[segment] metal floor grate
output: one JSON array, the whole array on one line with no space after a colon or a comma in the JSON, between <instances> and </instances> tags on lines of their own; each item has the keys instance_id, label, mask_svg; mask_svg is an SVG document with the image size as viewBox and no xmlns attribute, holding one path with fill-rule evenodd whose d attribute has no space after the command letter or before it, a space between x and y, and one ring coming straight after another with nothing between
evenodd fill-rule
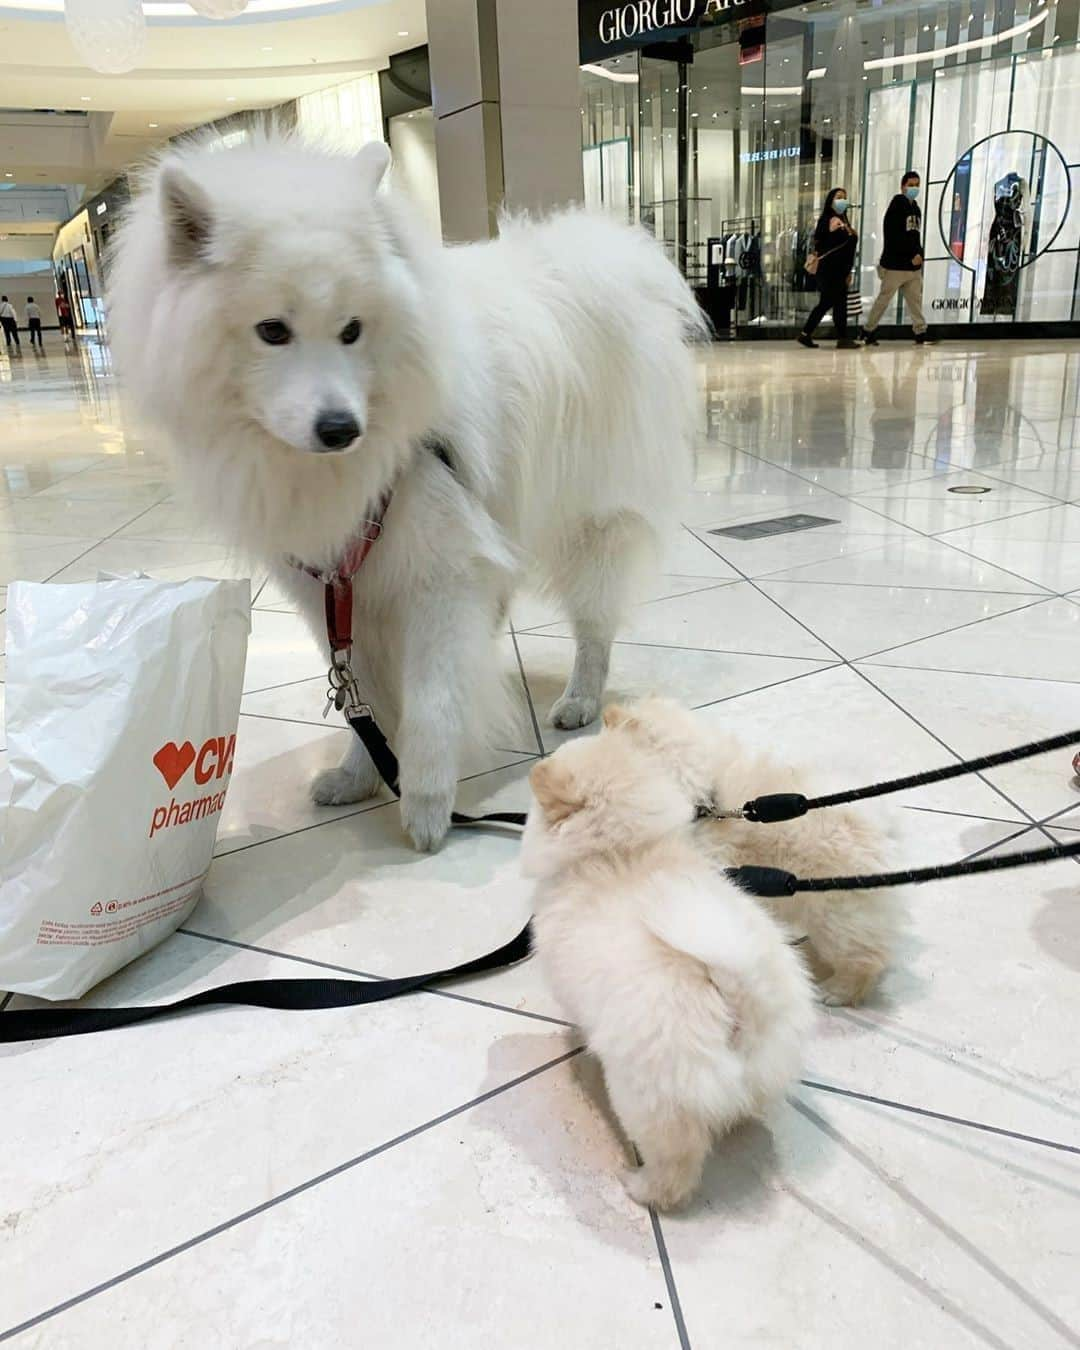
<instances>
[{"instance_id":1,"label":"metal floor grate","mask_svg":"<svg viewBox=\"0 0 1080 1350\"><path fill-rule=\"evenodd\" d=\"M828 525L841 523L835 520L806 514L797 514L779 518L708 530L709 534L742 540L749 540L817 528Z\"/></svg>"}]
</instances>

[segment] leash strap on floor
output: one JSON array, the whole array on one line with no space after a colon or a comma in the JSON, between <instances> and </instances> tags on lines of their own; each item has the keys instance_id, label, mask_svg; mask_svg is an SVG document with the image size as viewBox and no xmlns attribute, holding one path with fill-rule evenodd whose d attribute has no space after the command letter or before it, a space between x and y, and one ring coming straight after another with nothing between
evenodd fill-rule
<instances>
[{"instance_id":1,"label":"leash strap on floor","mask_svg":"<svg viewBox=\"0 0 1080 1350\"><path fill-rule=\"evenodd\" d=\"M800 893L861 890L920 883L1034 865L1080 855L1080 841L1035 850L975 859L930 867L890 873L818 878L799 878L785 870L761 866L747 866L725 869L726 875L749 893L762 898L788 898Z\"/></svg>"},{"instance_id":2,"label":"leash strap on floor","mask_svg":"<svg viewBox=\"0 0 1080 1350\"><path fill-rule=\"evenodd\" d=\"M368 709L346 713L347 722L363 744L380 776L387 787L395 796L400 797L398 762L386 738ZM469 815L454 811L451 817L451 824L459 826L484 825L490 824L523 827L526 821L526 812L493 812L478 816Z\"/></svg>"},{"instance_id":3,"label":"leash strap on floor","mask_svg":"<svg viewBox=\"0 0 1080 1350\"><path fill-rule=\"evenodd\" d=\"M382 1002L435 984L506 968L529 957L532 949L531 923L526 925L517 935L499 949L471 961L434 973L377 980L317 979L269 979L238 982L203 991L168 1004L139 1007L103 1008L37 1008L0 1013L0 1044L81 1035L147 1022L202 1007L231 1004L287 1011L302 1011L341 1008Z\"/></svg>"},{"instance_id":4,"label":"leash strap on floor","mask_svg":"<svg viewBox=\"0 0 1080 1350\"><path fill-rule=\"evenodd\" d=\"M854 802L931 784L997 767L1080 743L1080 730L1074 730L1040 741L1030 743L945 767L844 792L808 799L803 794L791 793L763 795L746 803L741 814L744 819L758 823L776 823L797 818L813 810Z\"/></svg>"}]
</instances>

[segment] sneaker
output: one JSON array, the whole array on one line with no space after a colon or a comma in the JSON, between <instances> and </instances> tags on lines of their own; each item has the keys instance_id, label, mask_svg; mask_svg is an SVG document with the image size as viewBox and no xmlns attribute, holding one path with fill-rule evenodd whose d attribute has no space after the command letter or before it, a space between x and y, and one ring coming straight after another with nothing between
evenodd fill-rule
<instances>
[{"instance_id":1,"label":"sneaker","mask_svg":"<svg viewBox=\"0 0 1080 1350\"><path fill-rule=\"evenodd\" d=\"M817 349L819 345L808 335L805 333L800 333L796 340L805 347L810 348Z\"/></svg>"},{"instance_id":2,"label":"sneaker","mask_svg":"<svg viewBox=\"0 0 1080 1350\"><path fill-rule=\"evenodd\" d=\"M914 335L914 342L918 345L936 345L938 340L930 336L925 332Z\"/></svg>"},{"instance_id":3,"label":"sneaker","mask_svg":"<svg viewBox=\"0 0 1080 1350\"><path fill-rule=\"evenodd\" d=\"M879 340L874 332L868 330L864 330L863 335L863 343L867 346L880 345Z\"/></svg>"}]
</instances>

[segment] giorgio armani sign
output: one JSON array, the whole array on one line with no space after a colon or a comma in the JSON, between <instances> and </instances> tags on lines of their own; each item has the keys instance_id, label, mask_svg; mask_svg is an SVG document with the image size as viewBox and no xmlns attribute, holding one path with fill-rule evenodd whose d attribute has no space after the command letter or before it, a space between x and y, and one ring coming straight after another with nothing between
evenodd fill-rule
<instances>
[{"instance_id":1,"label":"giorgio armani sign","mask_svg":"<svg viewBox=\"0 0 1080 1350\"><path fill-rule=\"evenodd\" d=\"M582 62L595 61L648 43L672 40L703 25L760 14L771 7L766 0L623 0L579 0L579 33Z\"/></svg>"}]
</instances>

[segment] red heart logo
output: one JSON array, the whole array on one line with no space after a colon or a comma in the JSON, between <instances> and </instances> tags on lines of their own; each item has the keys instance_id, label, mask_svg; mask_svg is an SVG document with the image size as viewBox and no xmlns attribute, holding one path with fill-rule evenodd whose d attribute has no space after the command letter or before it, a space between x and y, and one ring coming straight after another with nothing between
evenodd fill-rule
<instances>
[{"instance_id":1,"label":"red heart logo","mask_svg":"<svg viewBox=\"0 0 1080 1350\"><path fill-rule=\"evenodd\" d=\"M195 759L196 753L194 746L186 740L179 748L174 742L168 742L159 749L153 757L153 761L171 791L184 775Z\"/></svg>"}]
</instances>

